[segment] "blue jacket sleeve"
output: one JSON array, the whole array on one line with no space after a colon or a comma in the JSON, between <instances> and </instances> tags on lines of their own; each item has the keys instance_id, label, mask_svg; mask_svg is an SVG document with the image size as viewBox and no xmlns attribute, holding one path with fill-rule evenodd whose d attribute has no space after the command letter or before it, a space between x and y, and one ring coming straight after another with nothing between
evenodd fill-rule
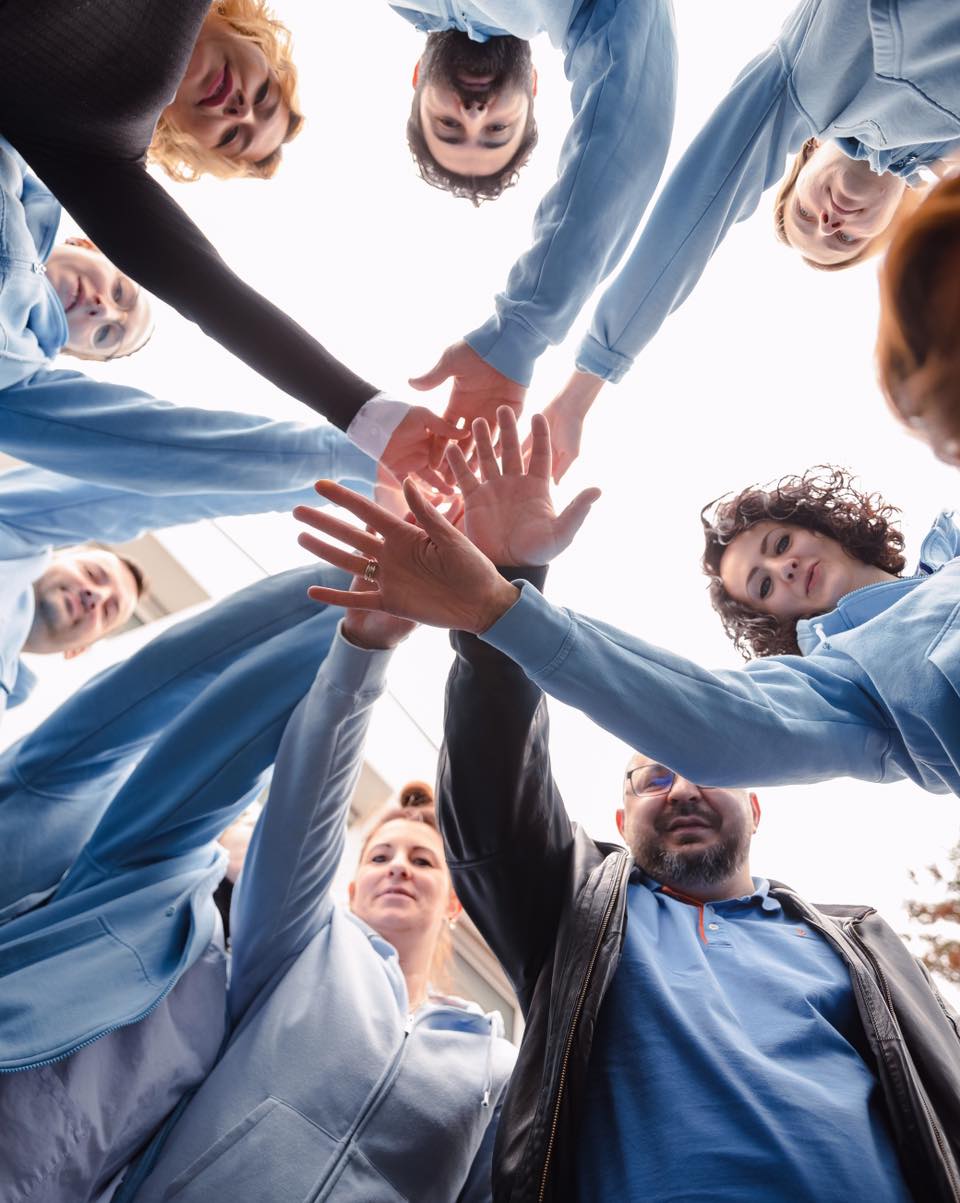
<instances>
[{"instance_id":1,"label":"blue jacket sleeve","mask_svg":"<svg viewBox=\"0 0 960 1203\"><path fill-rule=\"evenodd\" d=\"M0 560L23 556L32 550L96 540L107 543L125 542L148 531L209 518L288 510L297 504L316 504L321 501L310 485L275 493L242 492L179 494L167 496L117 489L34 468L23 468L0 473Z\"/></svg>"},{"instance_id":2,"label":"blue jacket sleeve","mask_svg":"<svg viewBox=\"0 0 960 1203\"><path fill-rule=\"evenodd\" d=\"M349 643L338 633L311 689L289 719L279 749L268 801L256 828L233 896L231 914L233 963L228 1003L232 1020L236 1023L263 985L287 959L297 954L329 919L333 904L328 893L343 851L348 805L361 769L363 747L372 707L384 688L390 652L362 650Z\"/></svg>"},{"instance_id":3,"label":"blue jacket sleeve","mask_svg":"<svg viewBox=\"0 0 960 1203\"><path fill-rule=\"evenodd\" d=\"M176 405L135 388L104 383L75 371L40 370L0 394L0 445L11 455L52 471L142 493L273 492L307 485L319 478L374 480L375 463L332 425L271 420L257 415Z\"/></svg>"},{"instance_id":4,"label":"blue jacket sleeve","mask_svg":"<svg viewBox=\"0 0 960 1203\"><path fill-rule=\"evenodd\" d=\"M626 633L550 604L528 585L523 585L520 600L481 638L513 658L543 690L583 712L633 748L668 765L690 780L731 787L809 783L844 775L874 781L901 779L903 771L888 757L894 734L880 709L853 680L810 658L776 657L755 661L742 670L711 671Z\"/></svg>"},{"instance_id":5,"label":"blue jacket sleeve","mask_svg":"<svg viewBox=\"0 0 960 1203\"><path fill-rule=\"evenodd\" d=\"M499 372L526 386L530 383L535 360L549 344L560 344L599 281L606 277L625 252L659 180L668 151L674 118L677 56L670 0L600 0L587 8L585 25L574 24L567 39L565 69L572 86L573 122L562 147L557 181L541 202L534 219L533 244L512 269L504 292L496 297L496 315L466 337L470 346Z\"/></svg>"},{"instance_id":6,"label":"blue jacket sleeve","mask_svg":"<svg viewBox=\"0 0 960 1203\"><path fill-rule=\"evenodd\" d=\"M732 224L752 215L763 191L782 177L786 155L797 148L808 132L788 93L789 70L776 43L747 67L680 160L663 188L636 244L616 278L601 297L590 330L580 347L576 367L615 382L628 371L635 357L654 336L666 318L693 290L708 262Z\"/></svg>"}]
</instances>

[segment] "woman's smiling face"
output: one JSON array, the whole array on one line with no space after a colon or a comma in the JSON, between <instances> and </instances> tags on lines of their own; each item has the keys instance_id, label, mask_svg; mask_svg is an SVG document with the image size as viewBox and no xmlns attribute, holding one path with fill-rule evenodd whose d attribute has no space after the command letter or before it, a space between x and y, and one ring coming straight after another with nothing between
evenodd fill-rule
<instances>
[{"instance_id":1,"label":"woman's smiling face","mask_svg":"<svg viewBox=\"0 0 960 1203\"><path fill-rule=\"evenodd\" d=\"M863 253L873 238L885 231L894 217L905 189L904 181L895 175L874 173L867 162L847 157L833 141L817 145L801 169L783 211L784 231L790 243L807 258L826 265L845 261Z\"/></svg>"},{"instance_id":2,"label":"woman's smiling face","mask_svg":"<svg viewBox=\"0 0 960 1203\"><path fill-rule=\"evenodd\" d=\"M287 135L290 121L290 108L283 96L277 76L257 43L241 34L223 18L213 13L204 22L185 74L174 99L165 111L174 124L206 150L218 151L226 157L247 162L260 162L276 151Z\"/></svg>"}]
</instances>

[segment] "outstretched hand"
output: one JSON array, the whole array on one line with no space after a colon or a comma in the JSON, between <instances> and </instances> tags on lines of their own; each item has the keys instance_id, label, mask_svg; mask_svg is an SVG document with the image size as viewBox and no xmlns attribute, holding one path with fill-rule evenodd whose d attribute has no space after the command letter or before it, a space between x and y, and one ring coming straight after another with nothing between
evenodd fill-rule
<instances>
[{"instance_id":1,"label":"outstretched hand","mask_svg":"<svg viewBox=\"0 0 960 1203\"><path fill-rule=\"evenodd\" d=\"M424 406L413 406L396 427L381 457L381 463L400 483L409 475L416 475L431 487L447 494L452 493L452 488L436 470L436 448L444 449L450 439L462 439L470 436Z\"/></svg>"},{"instance_id":2,"label":"outstretched hand","mask_svg":"<svg viewBox=\"0 0 960 1203\"><path fill-rule=\"evenodd\" d=\"M433 368L419 377L411 378L408 384L419 390L429 390L437 387L450 377L454 381L444 417L447 422L459 425L469 434L471 423L478 418L484 418L495 434L498 408L507 404L517 416L522 410L526 388L493 368L465 342L461 340L447 348ZM444 448L440 447L433 466L438 466Z\"/></svg>"},{"instance_id":3,"label":"outstretched hand","mask_svg":"<svg viewBox=\"0 0 960 1203\"><path fill-rule=\"evenodd\" d=\"M553 453L552 476L555 483L559 482L580 454L583 425L592 405L604 383L602 379L590 373L575 371L561 391L542 411L549 425Z\"/></svg>"},{"instance_id":4,"label":"outstretched hand","mask_svg":"<svg viewBox=\"0 0 960 1203\"><path fill-rule=\"evenodd\" d=\"M459 446L450 445L446 457L463 496L463 532L494 564L516 566L542 565L551 561L570 544L601 492L596 487L584 490L557 516L550 496L551 444L547 422L542 415L534 415L529 442L529 459L525 470L516 419L509 407L501 407L498 413L500 428L500 460L499 465L488 423L479 419L473 425L480 479L472 472Z\"/></svg>"},{"instance_id":5,"label":"outstretched hand","mask_svg":"<svg viewBox=\"0 0 960 1203\"><path fill-rule=\"evenodd\" d=\"M354 609L380 611L429 625L480 633L493 624L516 601L518 590L498 574L492 563L423 498L415 484L408 478L402 490L417 526L399 517L357 493L331 481L318 481L315 488L322 497L356 515L369 529L361 529L320 509L299 505L294 511L295 518L354 550L350 551L303 531L298 543L324 561L366 578L373 588L360 592L312 586L308 594L316 601Z\"/></svg>"}]
</instances>

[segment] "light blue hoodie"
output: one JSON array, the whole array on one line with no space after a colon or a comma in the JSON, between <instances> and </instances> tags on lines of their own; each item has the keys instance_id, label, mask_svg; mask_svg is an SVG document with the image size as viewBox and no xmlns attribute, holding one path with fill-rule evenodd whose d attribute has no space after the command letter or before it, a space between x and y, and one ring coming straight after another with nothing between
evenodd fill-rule
<instances>
[{"instance_id":1,"label":"light blue hoodie","mask_svg":"<svg viewBox=\"0 0 960 1203\"><path fill-rule=\"evenodd\" d=\"M257 415L174 405L135 388L99 382L77 371L51 370L50 363L67 342L67 317L43 267L52 249L62 212L57 201L9 144L0 137L0 449L30 464L85 480L142 493L170 495L188 494L275 493L307 485L322 476L373 481L375 463L332 425L271 420ZM168 523L191 520L172 516ZM259 512L254 508L222 512Z\"/></svg>"},{"instance_id":2,"label":"light blue hoodie","mask_svg":"<svg viewBox=\"0 0 960 1203\"><path fill-rule=\"evenodd\" d=\"M774 656L753 660L741 670L713 672L617 629L551 605L533 588L524 584L519 601L481 637L511 657L546 692L579 709L635 749L671 767L689 779L717 786L740 787L817 782L845 775L879 783L908 778L933 793L960 792L960 533L953 514L942 514L924 540L917 576L861 588L841 599L834 611L796 625L802 656Z\"/></svg>"},{"instance_id":3,"label":"light blue hoodie","mask_svg":"<svg viewBox=\"0 0 960 1203\"><path fill-rule=\"evenodd\" d=\"M661 192L635 247L598 305L591 327L577 354L576 367L610 381L620 380L665 320L689 295L730 226L754 213L763 192L783 178L787 154L797 152L806 138L834 139L849 156L868 159L874 171L913 176L919 166L938 160L960 135L960 6L953 0L805 0L790 14L777 41L748 65L682 157Z\"/></svg>"},{"instance_id":4,"label":"light blue hoodie","mask_svg":"<svg viewBox=\"0 0 960 1203\"><path fill-rule=\"evenodd\" d=\"M557 181L541 202L534 219L533 244L512 268L505 291L496 297L496 314L465 338L471 347L500 373L527 387L530 383L535 361L548 345L560 343L598 283L610 273L625 252L659 180L668 151L674 117L677 59L671 0L450 0L414 0L409 4L393 3L394 10L425 33L458 28L476 41L509 34L527 40L544 31L565 57L564 68L572 87L573 120L561 150Z\"/></svg>"},{"instance_id":5,"label":"light blue hoodie","mask_svg":"<svg viewBox=\"0 0 960 1203\"><path fill-rule=\"evenodd\" d=\"M484 1014L473 1004L435 996L413 1013L394 946L330 898L331 884L343 852L347 812L361 764L364 738L372 705L382 691L389 653L363 651L338 636L311 692L288 723L278 756L269 801L255 832L233 899L231 918L233 960L228 1000L233 1033L220 1060L163 1139L147 1153L116 1202L176 1199L184 1203L334 1200L346 1203L479 1203L491 1197L491 1157L496 1118L516 1052L502 1037L499 1014Z\"/></svg>"}]
</instances>

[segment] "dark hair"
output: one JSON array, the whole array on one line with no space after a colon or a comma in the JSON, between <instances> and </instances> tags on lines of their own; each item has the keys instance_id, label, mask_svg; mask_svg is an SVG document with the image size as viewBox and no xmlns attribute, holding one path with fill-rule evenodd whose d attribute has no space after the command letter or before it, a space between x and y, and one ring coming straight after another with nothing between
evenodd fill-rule
<instances>
[{"instance_id":1,"label":"dark hair","mask_svg":"<svg viewBox=\"0 0 960 1203\"><path fill-rule=\"evenodd\" d=\"M434 791L428 783L421 781L412 781L403 786L399 791L398 802L399 807L403 809L411 809L434 806Z\"/></svg>"},{"instance_id":2,"label":"dark hair","mask_svg":"<svg viewBox=\"0 0 960 1203\"><path fill-rule=\"evenodd\" d=\"M144 570L136 561L131 558L118 555L118 559L129 570L135 581L138 602L149 589L149 581Z\"/></svg>"},{"instance_id":3,"label":"dark hair","mask_svg":"<svg viewBox=\"0 0 960 1203\"><path fill-rule=\"evenodd\" d=\"M449 192L455 197L468 198L476 208L484 201L497 199L505 189L516 184L520 169L524 166L537 143L538 132L531 102L523 135L517 150L505 166L497 172L486 175L465 175L448 170L435 159L427 144L420 121L419 89L414 94L406 130L408 145L423 180L432 186Z\"/></svg>"},{"instance_id":4,"label":"dark hair","mask_svg":"<svg viewBox=\"0 0 960 1203\"><path fill-rule=\"evenodd\" d=\"M783 522L813 531L837 541L848 554L862 562L897 575L905 565L903 534L894 524L898 510L875 493L865 493L854 487L854 477L844 468L818 464L801 475L787 476L766 486L752 485L733 496L726 495L707 504L700 513L706 542L701 567L710 580L709 596L726 632L745 659L778 654L799 654L795 620L784 620L756 610L730 597L720 577L720 564L725 550L740 533L763 521Z\"/></svg>"}]
</instances>

